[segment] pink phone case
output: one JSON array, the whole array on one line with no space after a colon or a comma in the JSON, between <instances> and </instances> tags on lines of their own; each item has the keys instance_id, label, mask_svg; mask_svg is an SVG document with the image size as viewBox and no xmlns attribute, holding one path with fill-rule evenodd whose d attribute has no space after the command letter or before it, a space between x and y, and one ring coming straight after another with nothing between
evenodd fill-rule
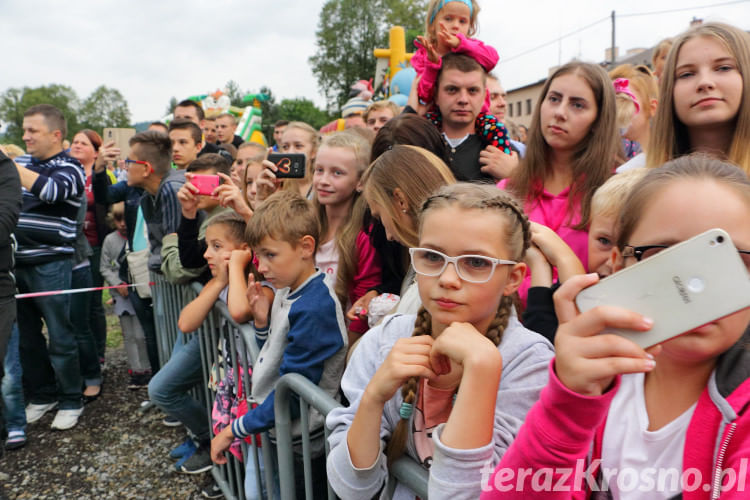
<instances>
[{"instance_id":1,"label":"pink phone case","mask_svg":"<svg viewBox=\"0 0 750 500\"><path fill-rule=\"evenodd\" d=\"M220 186L220 179L218 175L193 175L190 182L198 189L198 195L211 195L216 187Z\"/></svg>"}]
</instances>

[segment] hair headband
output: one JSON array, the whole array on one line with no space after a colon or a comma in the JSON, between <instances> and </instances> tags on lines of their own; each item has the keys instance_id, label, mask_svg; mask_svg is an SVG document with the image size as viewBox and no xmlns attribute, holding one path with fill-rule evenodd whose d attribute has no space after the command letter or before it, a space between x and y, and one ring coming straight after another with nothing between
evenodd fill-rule
<instances>
[{"instance_id":1,"label":"hair headband","mask_svg":"<svg viewBox=\"0 0 750 500\"><path fill-rule=\"evenodd\" d=\"M454 2L458 2L463 3L468 6L470 11L470 15L473 15L473 5L471 0L441 0L439 4L436 7L431 14L430 21L431 26L434 22L436 15L444 8L447 3Z\"/></svg>"},{"instance_id":2,"label":"hair headband","mask_svg":"<svg viewBox=\"0 0 750 500\"><path fill-rule=\"evenodd\" d=\"M640 106L637 98L632 92L629 87L629 80L624 78L618 78L613 81L614 89L616 94L623 94L629 97L633 102L635 106L636 114L640 111Z\"/></svg>"}]
</instances>

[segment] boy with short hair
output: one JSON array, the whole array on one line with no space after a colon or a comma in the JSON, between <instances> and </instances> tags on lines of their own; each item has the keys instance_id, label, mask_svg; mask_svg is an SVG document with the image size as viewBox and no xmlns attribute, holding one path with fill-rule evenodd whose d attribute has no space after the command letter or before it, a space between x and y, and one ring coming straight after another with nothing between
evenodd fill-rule
<instances>
[{"instance_id":1,"label":"boy with short hair","mask_svg":"<svg viewBox=\"0 0 750 500\"><path fill-rule=\"evenodd\" d=\"M320 234L320 224L313 208L300 194L290 191L282 191L273 195L258 207L248 225L245 237L258 258L258 271L278 290L272 303L261 293L260 286L251 276L248 283L248 298L253 311L256 340L261 348L252 373L252 399L258 406L236 420L213 439L211 449L212 461L225 464L226 459L223 455L235 437L243 438L273 427L275 386L282 374L294 372L301 374L332 396L336 397L344 367L348 341L342 309L332 288L326 284L323 273L315 267L315 254ZM320 430L319 445L323 444L322 427L325 419L317 412L311 409L310 430ZM247 476L254 483L253 461L249 460Z\"/></svg>"},{"instance_id":2,"label":"boy with short hair","mask_svg":"<svg viewBox=\"0 0 750 500\"><path fill-rule=\"evenodd\" d=\"M176 119L171 122L168 130L168 134L172 147L172 160L177 169L186 169L198 156L203 147L202 134L200 127L191 121L183 119Z\"/></svg>"},{"instance_id":3,"label":"boy with short hair","mask_svg":"<svg viewBox=\"0 0 750 500\"><path fill-rule=\"evenodd\" d=\"M597 272L601 278L609 276L613 269L612 252L616 236L617 224L619 213L631 189L645 174L647 170L642 168L617 174L611 177L601 186L597 189L592 198L591 205L591 221L588 236L588 272Z\"/></svg>"}]
</instances>

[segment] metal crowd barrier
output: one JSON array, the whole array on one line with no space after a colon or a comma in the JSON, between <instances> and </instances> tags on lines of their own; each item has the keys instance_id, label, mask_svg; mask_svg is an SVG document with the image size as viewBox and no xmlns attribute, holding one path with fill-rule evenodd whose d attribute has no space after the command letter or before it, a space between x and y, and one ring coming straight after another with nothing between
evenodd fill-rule
<instances>
[{"instance_id":1,"label":"metal crowd barrier","mask_svg":"<svg viewBox=\"0 0 750 500\"><path fill-rule=\"evenodd\" d=\"M289 400L296 395L299 399L302 433L302 458L304 470L305 498L312 499L311 449L307 418L311 406L324 415L341 404L300 374L287 374L281 378L276 388L275 403L275 433L278 464L273 458L269 433L262 433L259 448L254 438L251 444L241 443L242 463L227 451L228 463L221 466L214 464L211 473L227 500L246 500L244 485L246 460L252 460L258 472L258 456L262 456L264 467L263 477L258 473L255 478L257 491L262 492L264 484L266 493L260 498L272 498L274 489L274 473L278 469L281 500L292 500L296 498L294 475L294 448L292 442L292 423ZM199 400L205 403L213 437L211 414L216 393L208 384L212 368L221 374L239 366L245 395L249 393L251 381L246 367L252 367L259 351L252 326L248 324L238 324L232 320L224 303L219 300L200 328L194 333L200 340L203 383L191 392ZM184 335L176 326L182 308L197 296L203 286L195 282L188 286L169 284L161 274L152 273L152 289L158 349L162 367L168 360L178 335ZM400 482L408 486L422 499L427 499L427 471L410 457L403 457L393 465L391 473ZM325 429L325 451L328 455L328 430ZM337 498L328 486L328 499ZM234 393L236 398L238 388L235 382Z\"/></svg>"},{"instance_id":2,"label":"metal crowd barrier","mask_svg":"<svg viewBox=\"0 0 750 500\"><path fill-rule=\"evenodd\" d=\"M281 377L276 386L275 401L275 425L281 494L282 499L291 500L296 498L294 454L290 400L295 394L299 399L299 405L302 435L302 457L304 472L305 496L306 500L312 500L313 483L311 463L311 445L307 417L311 406L325 416L341 404L300 374L290 373ZM391 474L398 482L407 486L421 499L428 499L428 472L412 458L404 456L391 466ZM325 431L325 452L327 457L329 452L328 439L330 432L326 426ZM328 485L328 498L333 500L337 497ZM390 481L391 490L386 493L389 499L397 482Z\"/></svg>"}]
</instances>

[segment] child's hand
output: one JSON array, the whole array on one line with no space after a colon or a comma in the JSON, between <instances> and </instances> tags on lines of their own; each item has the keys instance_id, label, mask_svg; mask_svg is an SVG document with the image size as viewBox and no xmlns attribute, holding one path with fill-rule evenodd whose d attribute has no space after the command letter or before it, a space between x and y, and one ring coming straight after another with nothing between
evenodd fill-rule
<instances>
[{"instance_id":1,"label":"child's hand","mask_svg":"<svg viewBox=\"0 0 750 500\"><path fill-rule=\"evenodd\" d=\"M129 292L129 288L127 284L126 283L122 283L122 284L118 286L119 287L115 289L121 296L125 298L128 297Z\"/></svg>"},{"instance_id":2,"label":"child's hand","mask_svg":"<svg viewBox=\"0 0 750 500\"><path fill-rule=\"evenodd\" d=\"M193 174L189 173L185 173L186 181L180 188L177 193L177 197L180 202L182 209L182 215L187 219L195 219L197 215L198 205L198 188L193 185L190 181L192 178Z\"/></svg>"},{"instance_id":3,"label":"child's hand","mask_svg":"<svg viewBox=\"0 0 750 500\"><path fill-rule=\"evenodd\" d=\"M248 263L252 262L253 254L252 250L248 249L237 249L232 251L229 262L229 266L233 268L238 267L244 270Z\"/></svg>"},{"instance_id":4,"label":"child's hand","mask_svg":"<svg viewBox=\"0 0 750 500\"><path fill-rule=\"evenodd\" d=\"M270 312L271 302L267 296L262 291L262 285L256 281L254 276L251 272L248 276L248 282L246 296L253 315L255 326L258 328L265 328L268 324L268 319Z\"/></svg>"},{"instance_id":5,"label":"child's hand","mask_svg":"<svg viewBox=\"0 0 750 500\"><path fill-rule=\"evenodd\" d=\"M430 355L430 362L438 376L430 385L442 389L454 389L458 386L464 373L479 365L496 369L502 372L502 357L496 345L469 323L454 322L440 334L434 343Z\"/></svg>"},{"instance_id":6,"label":"child's hand","mask_svg":"<svg viewBox=\"0 0 750 500\"><path fill-rule=\"evenodd\" d=\"M220 284L224 286L228 285L229 281L228 273L229 263L229 259L222 259L217 263L216 268L214 272L214 277Z\"/></svg>"},{"instance_id":7,"label":"child's hand","mask_svg":"<svg viewBox=\"0 0 750 500\"><path fill-rule=\"evenodd\" d=\"M529 248L528 248L524 257L524 261L527 265L531 276L531 282L530 286L535 287L535 286L550 287L553 285L552 267L543 254L536 245L532 243Z\"/></svg>"},{"instance_id":8,"label":"child's hand","mask_svg":"<svg viewBox=\"0 0 750 500\"><path fill-rule=\"evenodd\" d=\"M231 431L231 425L229 425L213 438L211 442L211 460L215 463L221 465L227 463L227 459L224 454L230 447L234 440L234 436Z\"/></svg>"},{"instance_id":9,"label":"child's hand","mask_svg":"<svg viewBox=\"0 0 750 500\"><path fill-rule=\"evenodd\" d=\"M457 48L460 44L460 39L455 35L451 34L443 23L440 23L440 29L437 35L439 46L441 45L447 48L453 49Z\"/></svg>"},{"instance_id":10,"label":"child's hand","mask_svg":"<svg viewBox=\"0 0 750 500\"><path fill-rule=\"evenodd\" d=\"M249 207L246 200L241 191L235 184L230 177L222 173L218 173L224 182L213 190L212 196L216 198L222 207L228 207L232 209L247 221L252 217L253 212Z\"/></svg>"},{"instance_id":11,"label":"child's hand","mask_svg":"<svg viewBox=\"0 0 750 500\"><path fill-rule=\"evenodd\" d=\"M397 341L382 364L366 387L364 397L368 397L373 402L383 406L396 393L406 380L412 377L424 377L432 380L437 376L430 362L430 353L434 342L432 337L428 335L423 335L414 337L402 338Z\"/></svg>"},{"instance_id":12,"label":"child's hand","mask_svg":"<svg viewBox=\"0 0 750 500\"><path fill-rule=\"evenodd\" d=\"M560 381L570 390L586 396L598 396L606 392L617 375L629 373L648 372L655 367L653 356L631 341L613 334L601 334L605 328L622 328L639 331L648 331L654 322L637 313L613 306L600 306L583 313L579 312L574 301L577 294L582 290L596 283L599 279L595 273L573 277L561 286L554 295L555 308L559 323L555 339L555 371ZM648 350L654 354L660 352L661 346L656 346Z\"/></svg>"},{"instance_id":13,"label":"child's hand","mask_svg":"<svg viewBox=\"0 0 750 500\"><path fill-rule=\"evenodd\" d=\"M510 155L505 153L495 146L490 145L480 152L479 158L480 168L481 172L490 175L497 181L509 177L518 165L519 161L517 153L513 152Z\"/></svg>"},{"instance_id":14,"label":"child's hand","mask_svg":"<svg viewBox=\"0 0 750 500\"><path fill-rule=\"evenodd\" d=\"M281 181L277 179L275 173L277 169L276 165L267 160L263 160L263 169L256 178L256 206L266 199L278 189Z\"/></svg>"},{"instance_id":15,"label":"child's hand","mask_svg":"<svg viewBox=\"0 0 750 500\"><path fill-rule=\"evenodd\" d=\"M550 228L541 224L530 222L531 236L531 240L540 250L552 266L557 267L560 282L564 282L574 275L584 274L585 271L579 259L570 247Z\"/></svg>"},{"instance_id":16,"label":"child's hand","mask_svg":"<svg viewBox=\"0 0 750 500\"><path fill-rule=\"evenodd\" d=\"M423 46L427 54L429 60L434 64L438 64L440 61L440 56L437 51L434 45L428 40L423 36L419 35L417 38L418 43Z\"/></svg>"},{"instance_id":17,"label":"child's hand","mask_svg":"<svg viewBox=\"0 0 750 500\"><path fill-rule=\"evenodd\" d=\"M355 302L345 316L352 322L361 318L366 318L368 313L369 304L373 298L377 297L378 293L374 290L370 290Z\"/></svg>"},{"instance_id":18,"label":"child's hand","mask_svg":"<svg viewBox=\"0 0 750 500\"><path fill-rule=\"evenodd\" d=\"M412 83L407 103L408 106L415 110L418 115L423 117L426 115L430 103L426 104L421 104L418 93L418 86L421 79L421 75L417 75L412 81Z\"/></svg>"}]
</instances>

